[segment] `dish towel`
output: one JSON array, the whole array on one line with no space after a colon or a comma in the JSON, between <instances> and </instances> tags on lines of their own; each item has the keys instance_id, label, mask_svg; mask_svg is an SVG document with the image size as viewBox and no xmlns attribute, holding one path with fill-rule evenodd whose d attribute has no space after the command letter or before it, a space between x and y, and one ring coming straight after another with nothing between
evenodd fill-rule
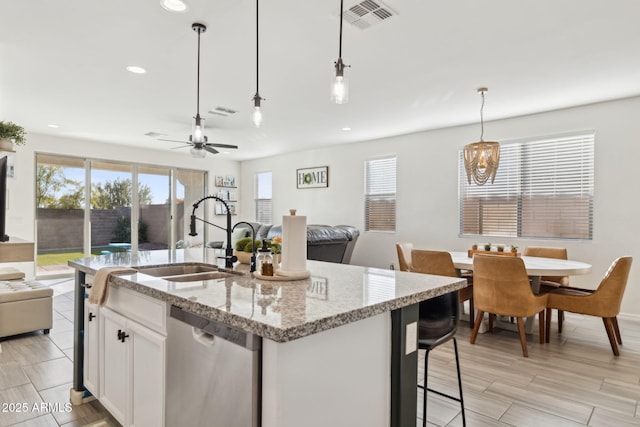
<instances>
[{"instance_id":1,"label":"dish towel","mask_svg":"<svg viewBox=\"0 0 640 427\"><path fill-rule=\"evenodd\" d=\"M130 274L137 273L137 271L133 269L125 267L105 267L98 270L95 276L88 298L88 302L94 304L98 304L102 306L105 304L108 297L108 283L111 275L118 274Z\"/></svg>"}]
</instances>

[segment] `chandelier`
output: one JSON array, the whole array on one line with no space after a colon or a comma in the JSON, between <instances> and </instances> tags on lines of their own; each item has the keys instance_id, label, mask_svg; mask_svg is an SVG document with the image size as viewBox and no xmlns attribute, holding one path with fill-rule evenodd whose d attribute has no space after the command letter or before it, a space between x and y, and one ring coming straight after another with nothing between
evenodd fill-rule
<instances>
[{"instance_id":1,"label":"chandelier","mask_svg":"<svg viewBox=\"0 0 640 427\"><path fill-rule=\"evenodd\" d=\"M500 147L498 142L489 142L483 140L484 131L483 114L485 99L484 94L489 90L486 88L480 88L476 91L481 94L482 100L480 111L481 127L481 132L480 141L468 144L464 148L464 163L469 185L472 180L478 185L484 185L490 179L493 184L499 163L500 151Z\"/></svg>"}]
</instances>

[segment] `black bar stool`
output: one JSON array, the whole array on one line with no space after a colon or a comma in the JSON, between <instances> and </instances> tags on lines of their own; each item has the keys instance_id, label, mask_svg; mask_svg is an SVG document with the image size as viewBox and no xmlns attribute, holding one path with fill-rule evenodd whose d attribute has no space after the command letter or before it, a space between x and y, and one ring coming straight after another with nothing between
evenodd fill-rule
<instances>
[{"instance_id":1,"label":"black bar stool","mask_svg":"<svg viewBox=\"0 0 640 427\"><path fill-rule=\"evenodd\" d=\"M462 415L463 426L466 426L460 367L457 343L455 336L459 318L459 310L458 291L420 302L419 309L418 340L419 349L425 350L424 378L424 385L417 385L424 390L423 403L423 427L427 426L427 390L444 397L460 402ZM459 398L427 387L428 371L428 359L430 351L442 344L452 340L454 346L459 392Z\"/></svg>"}]
</instances>

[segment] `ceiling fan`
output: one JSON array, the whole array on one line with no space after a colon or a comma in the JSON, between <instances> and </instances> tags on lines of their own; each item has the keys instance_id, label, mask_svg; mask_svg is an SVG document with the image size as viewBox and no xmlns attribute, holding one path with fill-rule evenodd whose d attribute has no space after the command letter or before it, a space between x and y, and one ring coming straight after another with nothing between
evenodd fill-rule
<instances>
[{"instance_id":1,"label":"ceiling fan","mask_svg":"<svg viewBox=\"0 0 640 427\"><path fill-rule=\"evenodd\" d=\"M178 142L186 145L173 148L184 148L188 146L191 147L190 152L193 157L205 157L207 152L214 154L220 152L214 148L236 149L239 148L235 145L212 143L208 142L208 139L204 132L202 121L199 111L200 68L200 35L206 31L206 26L200 23L192 23L192 30L198 33L197 75L197 112L195 118L194 126L192 135L189 136L189 141L181 141L158 138L163 141Z\"/></svg>"}]
</instances>

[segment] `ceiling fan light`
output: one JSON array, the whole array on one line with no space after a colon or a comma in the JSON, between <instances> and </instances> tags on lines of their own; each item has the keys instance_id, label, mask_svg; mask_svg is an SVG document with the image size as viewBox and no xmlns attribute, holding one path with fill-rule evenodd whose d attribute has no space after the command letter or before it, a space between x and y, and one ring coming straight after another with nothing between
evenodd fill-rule
<instances>
[{"instance_id":1,"label":"ceiling fan light","mask_svg":"<svg viewBox=\"0 0 640 427\"><path fill-rule=\"evenodd\" d=\"M190 153L192 157L197 158L205 158L206 156L206 152L205 150L201 148L191 147L190 149Z\"/></svg>"},{"instance_id":2,"label":"ceiling fan light","mask_svg":"<svg viewBox=\"0 0 640 427\"><path fill-rule=\"evenodd\" d=\"M193 127L192 132L192 137L190 138L192 143L202 143L206 142L206 138L204 134L204 127L202 121L198 113L195 118Z\"/></svg>"}]
</instances>

